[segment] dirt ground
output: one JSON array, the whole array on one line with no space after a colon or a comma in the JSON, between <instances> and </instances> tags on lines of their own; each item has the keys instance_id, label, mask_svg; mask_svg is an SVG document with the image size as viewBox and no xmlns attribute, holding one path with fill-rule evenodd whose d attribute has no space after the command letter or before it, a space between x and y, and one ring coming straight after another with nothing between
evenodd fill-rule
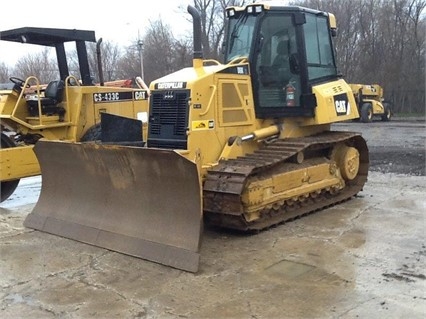
<instances>
[{"instance_id":1,"label":"dirt ground","mask_svg":"<svg viewBox=\"0 0 426 319\"><path fill-rule=\"evenodd\" d=\"M349 201L254 235L247 236L206 228L202 239L200 271L193 274L85 244L24 228L22 222L37 200L40 189L40 177L22 180L18 191L8 200L0 205L0 318L210 318L263 319L286 318L426 318L426 254L425 217L426 205L425 148L426 134L424 121L401 121L396 119L389 122L335 124L332 129L361 132L369 145L371 165L368 180L362 192Z\"/></svg>"},{"instance_id":2,"label":"dirt ground","mask_svg":"<svg viewBox=\"0 0 426 319\"><path fill-rule=\"evenodd\" d=\"M425 176L425 138L424 119L414 119L402 120L397 118L389 122L376 121L372 123L354 123L334 124L334 129L339 130L349 130L361 132L367 141L370 153L370 170L385 173L391 173L406 174L418 176Z\"/></svg>"}]
</instances>

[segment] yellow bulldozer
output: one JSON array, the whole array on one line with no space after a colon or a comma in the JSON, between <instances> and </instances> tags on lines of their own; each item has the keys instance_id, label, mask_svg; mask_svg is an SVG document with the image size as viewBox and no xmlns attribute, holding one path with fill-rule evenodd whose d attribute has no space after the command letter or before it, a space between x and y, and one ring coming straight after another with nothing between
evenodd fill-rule
<instances>
[{"instance_id":1,"label":"yellow bulldozer","mask_svg":"<svg viewBox=\"0 0 426 319\"><path fill-rule=\"evenodd\" d=\"M131 122L148 109L148 99L147 90L139 87L131 88L128 81L111 82L110 86L102 81L98 86L93 83L90 72L86 47L86 42L96 42L94 31L24 27L0 32L1 40L51 47L55 47L60 78L45 85L41 84L37 76L30 76L25 79L11 77L9 83L0 83L0 113L1 135L0 164L1 192L1 202L9 198L16 188L21 178L40 175L40 167L33 150L35 143L41 138L49 140L84 141L101 138L101 115L116 114ZM81 78L77 79L74 75L70 75L64 45L68 42L75 42L78 56L78 61ZM137 122L132 125L136 129L141 126Z\"/></svg>"},{"instance_id":2,"label":"yellow bulldozer","mask_svg":"<svg viewBox=\"0 0 426 319\"><path fill-rule=\"evenodd\" d=\"M380 85L376 84L367 85L365 84L352 84L352 83L348 85L351 87L360 115L360 120L365 123L372 122L374 118L380 117L382 121L389 121L393 114L391 106L389 102L384 99L384 90Z\"/></svg>"},{"instance_id":3,"label":"yellow bulldozer","mask_svg":"<svg viewBox=\"0 0 426 319\"><path fill-rule=\"evenodd\" d=\"M112 143L55 141L40 140L34 148L42 168L42 187L39 200L24 222L25 226L191 272L197 272L199 267L201 237L204 223L245 232L256 232L349 199L361 191L367 179L369 163L368 147L361 133L331 130L331 123L359 118L352 90L336 69L332 37L336 35L336 21L333 14L301 7L255 2L242 7L227 7L224 63L203 58L201 43L201 21L199 12L193 6L187 6L193 20L194 36L193 65L153 81L150 85L149 112L145 120L149 130L143 146L130 144L126 141Z\"/></svg>"}]
</instances>

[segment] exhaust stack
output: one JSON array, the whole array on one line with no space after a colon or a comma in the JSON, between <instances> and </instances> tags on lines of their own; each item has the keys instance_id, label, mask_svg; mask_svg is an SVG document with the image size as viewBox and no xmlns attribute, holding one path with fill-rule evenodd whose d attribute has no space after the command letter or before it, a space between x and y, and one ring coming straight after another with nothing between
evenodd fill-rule
<instances>
[{"instance_id":1,"label":"exhaust stack","mask_svg":"<svg viewBox=\"0 0 426 319\"><path fill-rule=\"evenodd\" d=\"M96 46L96 52L98 68L99 78L100 86L104 86L104 78L102 64L101 52L101 48L102 38L101 38L97 41Z\"/></svg>"},{"instance_id":2,"label":"exhaust stack","mask_svg":"<svg viewBox=\"0 0 426 319\"><path fill-rule=\"evenodd\" d=\"M203 56L201 38L201 19L199 11L197 9L190 5L188 5L187 9L188 13L192 15L193 21L193 68L197 67L202 66L202 62Z\"/></svg>"}]
</instances>

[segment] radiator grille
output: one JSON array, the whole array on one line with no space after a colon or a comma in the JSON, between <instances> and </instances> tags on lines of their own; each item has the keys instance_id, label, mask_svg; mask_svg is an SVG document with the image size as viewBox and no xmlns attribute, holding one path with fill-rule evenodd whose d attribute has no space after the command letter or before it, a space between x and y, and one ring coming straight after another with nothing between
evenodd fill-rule
<instances>
[{"instance_id":1,"label":"radiator grille","mask_svg":"<svg viewBox=\"0 0 426 319\"><path fill-rule=\"evenodd\" d=\"M148 146L151 147L155 147L171 149L187 149L187 135L186 133L188 125L188 102L190 91L188 90L177 90L175 91L156 91L151 93L150 100L150 110L149 123Z\"/></svg>"}]
</instances>

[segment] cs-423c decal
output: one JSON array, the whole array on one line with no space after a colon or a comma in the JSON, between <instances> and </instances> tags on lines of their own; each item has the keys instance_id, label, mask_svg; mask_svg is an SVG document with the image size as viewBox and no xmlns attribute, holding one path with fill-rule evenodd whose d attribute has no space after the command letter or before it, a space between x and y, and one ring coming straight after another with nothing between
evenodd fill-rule
<instances>
[{"instance_id":1,"label":"cs-423c decal","mask_svg":"<svg viewBox=\"0 0 426 319\"><path fill-rule=\"evenodd\" d=\"M142 100L144 100L148 98L147 92L145 91L130 91L128 92L110 92L94 93L93 96L93 101L96 103L104 103L120 101Z\"/></svg>"}]
</instances>

